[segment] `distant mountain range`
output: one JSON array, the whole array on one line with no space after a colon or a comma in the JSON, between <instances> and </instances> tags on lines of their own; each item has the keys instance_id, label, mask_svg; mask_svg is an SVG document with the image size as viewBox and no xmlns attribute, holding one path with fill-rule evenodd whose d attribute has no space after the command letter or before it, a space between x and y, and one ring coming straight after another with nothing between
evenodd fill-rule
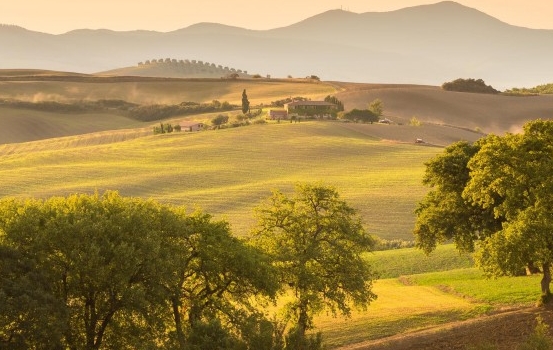
<instances>
[{"instance_id":1,"label":"distant mountain range","mask_svg":"<svg viewBox=\"0 0 553 350\"><path fill-rule=\"evenodd\" d=\"M274 77L303 77L316 74L323 80L362 82L408 83L438 85L457 78L481 78L496 88L527 87L553 82L553 30L537 30L509 25L481 12L450 1L435 4L411 7L395 11L378 13L372 12L359 14L340 10L331 10L286 27L260 31L209 23L202 23L171 32L135 31L123 32L81 29L58 35L35 32L16 26L0 26L0 68L30 68L92 73L133 66L151 59L194 59L244 69L250 74L270 75Z\"/></svg>"}]
</instances>

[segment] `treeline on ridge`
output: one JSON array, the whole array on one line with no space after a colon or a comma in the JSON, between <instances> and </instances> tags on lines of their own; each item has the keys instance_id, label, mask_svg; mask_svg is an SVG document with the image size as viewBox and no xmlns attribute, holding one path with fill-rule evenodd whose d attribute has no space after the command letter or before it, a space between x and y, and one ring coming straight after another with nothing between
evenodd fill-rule
<instances>
[{"instance_id":1,"label":"treeline on ridge","mask_svg":"<svg viewBox=\"0 0 553 350\"><path fill-rule=\"evenodd\" d=\"M180 115L186 115L215 112L220 111L228 111L236 108L227 101L222 102L215 100L209 103L200 103L188 101L175 105L140 105L121 100L109 100L105 99L94 101L81 101L69 103L65 103L53 101L42 101L34 102L9 99L0 100L0 106L41 111L55 113L82 113L104 111L118 111L122 114L128 117L136 120L145 122L158 120Z\"/></svg>"},{"instance_id":2,"label":"treeline on ridge","mask_svg":"<svg viewBox=\"0 0 553 350\"><path fill-rule=\"evenodd\" d=\"M466 92L478 93L493 94L497 94L501 92L497 90L492 87L493 86L488 85L481 79L471 79L473 78L465 79L460 78L450 82L446 82L442 84L442 89L447 91Z\"/></svg>"},{"instance_id":3,"label":"treeline on ridge","mask_svg":"<svg viewBox=\"0 0 553 350\"><path fill-rule=\"evenodd\" d=\"M151 121L163 119L179 115L187 115L203 113L207 113L221 111L228 111L234 108L231 104L226 101L221 103L220 101L215 100L210 103L183 102L178 105L149 105L139 106L129 110L128 116L133 119L141 121Z\"/></svg>"},{"instance_id":4,"label":"treeline on ridge","mask_svg":"<svg viewBox=\"0 0 553 350\"><path fill-rule=\"evenodd\" d=\"M143 67L159 65L169 66L177 69L189 72L199 72L219 74L224 74L229 75L234 73L239 74L248 75L248 72L246 70L238 69L213 63L207 62L200 60L196 60L182 59L178 60L176 59L167 58L163 59L153 59L138 63L138 67Z\"/></svg>"}]
</instances>

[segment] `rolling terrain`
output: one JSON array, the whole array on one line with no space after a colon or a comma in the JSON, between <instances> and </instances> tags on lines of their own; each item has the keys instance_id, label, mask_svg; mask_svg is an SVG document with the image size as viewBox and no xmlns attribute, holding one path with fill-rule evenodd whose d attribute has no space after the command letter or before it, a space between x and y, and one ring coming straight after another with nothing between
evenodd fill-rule
<instances>
[{"instance_id":1,"label":"rolling terrain","mask_svg":"<svg viewBox=\"0 0 553 350\"><path fill-rule=\"evenodd\" d=\"M498 134L517 131L528 119L551 118L552 96L521 97L447 92L436 86L305 81L292 79L252 80L168 79L140 77L110 77L46 71L10 71L0 72L0 100L70 103L118 98L136 104L177 104L184 101L210 102L215 99L239 105L242 90L246 88L251 103L264 108L273 101L292 96L303 96L318 100L327 95L338 96L347 109L364 108L377 97L384 102L384 116L392 120L392 124L362 124L317 120L295 123L270 121L266 123L228 129L153 135L152 128L160 122L139 122L116 110L73 113L0 106L0 158L0 196L43 197L116 189L124 196L138 196L186 206L191 211L200 208L216 217L229 220L236 235L246 236L253 222L253 208L270 195L272 188L290 192L295 182L322 181L336 187L344 199L359 211L368 231L382 238L412 240L413 210L428 189L421 185L425 162L442 151L443 147L460 140L474 141L491 131ZM356 312L347 321L323 315L315 321L331 349L466 349L468 344L494 344L499 349L510 349L530 333L539 313L550 325L553 319L551 310L531 307L539 295L539 275L487 281L479 271L470 268L472 261L449 247L441 247L429 258L412 249L378 252L367 257L382 278L374 286L379 299L365 311ZM187 120L210 122L218 113L178 116L161 121L171 123ZM413 116L422 123L417 126L410 123ZM424 138L425 144L414 144L416 138ZM238 112L228 112L232 119Z\"/></svg>"},{"instance_id":2,"label":"rolling terrain","mask_svg":"<svg viewBox=\"0 0 553 350\"><path fill-rule=\"evenodd\" d=\"M216 215L227 216L241 234L247 233L253 207L274 188L290 189L292 184L299 181L325 181L339 188L360 212L374 234L389 239L410 239L414 219L413 210L426 191L421 182L425 162L446 146L459 140L474 141L489 132L502 133L519 129L529 119L547 117L553 105L553 96L516 97L447 92L432 86L382 84L363 84L286 79L241 79L235 80L205 79L169 79L138 77L106 77L65 73L26 71L5 71L0 76L0 99L34 102L51 101L66 103L111 99L143 104L177 104L184 101L208 102L216 99L239 105L242 90L246 88L252 106L265 107L273 101L292 96L301 96L316 99L333 94L344 102L346 109L363 108L376 97L383 101L385 115L393 124L360 124L335 121L313 121L296 124L271 122L265 125L192 134L184 133L154 136L152 130L160 121L141 122L128 117L124 111L111 109L79 113L32 110L24 107L0 106L0 118L4 126L0 131L0 159L3 181L0 192L5 195L41 197L74 192L116 189L125 195L149 197L178 204L201 207ZM198 120L208 124L218 113L171 117L163 122L177 123L183 120ZM411 125L410 120L414 116L421 125ZM423 139L425 143L415 145L415 139Z\"/></svg>"}]
</instances>

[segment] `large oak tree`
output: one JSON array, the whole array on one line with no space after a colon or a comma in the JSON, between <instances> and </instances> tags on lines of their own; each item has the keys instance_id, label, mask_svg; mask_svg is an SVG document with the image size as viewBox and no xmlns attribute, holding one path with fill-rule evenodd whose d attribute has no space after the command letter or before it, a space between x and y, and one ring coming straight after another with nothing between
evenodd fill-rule
<instances>
[{"instance_id":1,"label":"large oak tree","mask_svg":"<svg viewBox=\"0 0 553 350\"><path fill-rule=\"evenodd\" d=\"M428 162L424 182L433 188L418 205L415 232L417 245L427 252L433 251L437 243L453 239L459 249L470 251L477 250L476 259L478 265L487 273L494 276L519 274L527 267L538 266L543 274L541 290L545 299L550 296L551 268L553 258L553 175L553 122L537 120L526 124L521 134L489 135L473 145L458 143L447 148L443 154Z\"/></svg>"},{"instance_id":2,"label":"large oak tree","mask_svg":"<svg viewBox=\"0 0 553 350\"><path fill-rule=\"evenodd\" d=\"M372 291L372 283L375 276L360 254L370 250L374 243L373 239L365 230L355 210L342 200L334 188L320 184L298 184L294 195L288 196L279 191L274 191L272 197L256 209L258 222L253 234L253 242L264 250L272 257L274 266L278 269L282 284L291 289L294 299L287 305L290 318L294 323L293 338L300 344L293 348L301 349L306 339L306 331L313 327L312 317L326 307L333 313L350 314L352 304L365 307L377 297Z\"/></svg>"},{"instance_id":3,"label":"large oak tree","mask_svg":"<svg viewBox=\"0 0 553 350\"><path fill-rule=\"evenodd\" d=\"M250 344L272 344L271 328L262 330L255 324L268 324L253 307L253 299L259 295L274 296L277 286L271 266L264 254L231 235L230 226L225 221L214 221L209 215L198 212L188 216L183 208L160 204L156 201L122 197L114 191L100 195L75 195L39 200L0 199L0 348L21 349L143 349L210 348L256 347Z\"/></svg>"}]
</instances>

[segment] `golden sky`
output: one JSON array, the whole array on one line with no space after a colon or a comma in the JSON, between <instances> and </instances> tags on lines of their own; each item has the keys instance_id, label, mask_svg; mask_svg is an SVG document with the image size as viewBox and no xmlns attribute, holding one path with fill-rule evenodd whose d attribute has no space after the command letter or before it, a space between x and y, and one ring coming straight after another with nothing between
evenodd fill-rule
<instances>
[{"instance_id":1,"label":"golden sky","mask_svg":"<svg viewBox=\"0 0 553 350\"><path fill-rule=\"evenodd\" d=\"M436 0L256 0L0 0L0 23L17 25L32 30L55 34L59 34L75 29L87 28L92 29L131 30L140 29L166 32L186 27L199 22L214 22L251 29L269 29L285 26L331 9L343 9L358 13L390 11L406 7L439 2ZM510 24L539 29L553 29L553 0L457 0L457 2L479 10Z\"/></svg>"}]
</instances>

